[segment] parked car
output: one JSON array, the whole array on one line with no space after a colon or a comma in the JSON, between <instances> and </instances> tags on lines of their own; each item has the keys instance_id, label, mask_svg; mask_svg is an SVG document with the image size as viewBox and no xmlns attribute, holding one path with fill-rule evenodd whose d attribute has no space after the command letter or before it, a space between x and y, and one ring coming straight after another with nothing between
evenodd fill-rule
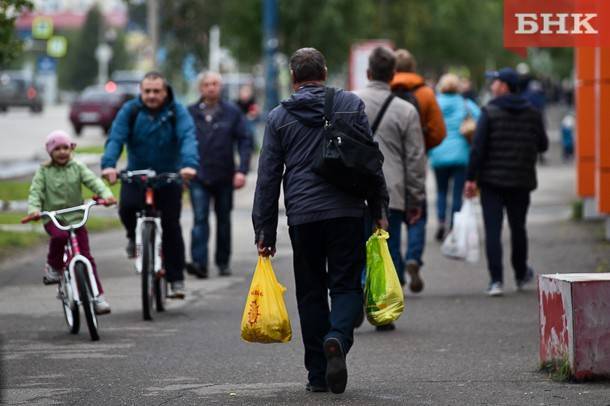
<instances>
[{"instance_id":1,"label":"parked car","mask_svg":"<svg viewBox=\"0 0 610 406\"><path fill-rule=\"evenodd\" d=\"M132 87L126 86L120 86L113 82L109 82L104 85L96 85L85 88L81 94L71 106L69 118L72 123L74 131L78 137L81 133L84 126L98 126L102 128L106 134L109 132L113 121L119 110L126 101L136 96Z\"/></svg>"},{"instance_id":2,"label":"parked car","mask_svg":"<svg viewBox=\"0 0 610 406\"><path fill-rule=\"evenodd\" d=\"M13 73L4 72L0 74L0 112L4 112L8 111L9 107L28 107L32 113L41 113L43 109L43 105L39 90L35 83L22 74L17 72Z\"/></svg>"}]
</instances>

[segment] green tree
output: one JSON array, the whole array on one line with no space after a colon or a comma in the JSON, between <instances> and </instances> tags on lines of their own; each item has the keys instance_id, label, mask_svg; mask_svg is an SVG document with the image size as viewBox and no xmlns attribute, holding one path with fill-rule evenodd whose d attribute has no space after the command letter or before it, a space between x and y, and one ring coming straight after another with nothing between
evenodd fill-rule
<instances>
[{"instance_id":1,"label":"green tree","mask_svg":"<svg viewBox=\"0 0 610 406\"><path fill-rule=\"evenodd\" d=\"M85 22L80 32L75 35L68 36L73 41L69 41L68 53L60 62L58 67L59 73L59 83L61 88L76 90L81 90L87 86L95 83L98 73L98 63L95 57L95 51L98 46L103 27L102 14L96 5L88 11Z\"/></svg>"},{"instance_id":2,"label":"green tree","mask_svg":"<svg viewBox=\"0 0 610 406\"><path fill-rule=\"evenodd\" d=\"M9 63L18 55L22 48L22 44L15 35L14 23L20 12L31 10L33 6L32 2L28 0L0 0L0 67L7 65Z\"/></svg>"}]
</instances>

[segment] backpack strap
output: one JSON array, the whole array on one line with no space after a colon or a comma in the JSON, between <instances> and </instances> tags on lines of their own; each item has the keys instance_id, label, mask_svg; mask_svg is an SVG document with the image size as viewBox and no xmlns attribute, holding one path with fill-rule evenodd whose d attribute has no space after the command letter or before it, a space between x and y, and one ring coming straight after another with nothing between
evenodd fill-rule
<instances>
[{"instance_id":1,"label":"backpack strap","mask_svg":"<svg viewBox=\"0 0 610 406\"><path fill-rule=\"evenodd\" d=\"M332 120L333 112L332 113L334 102L335 88L331 87L325 87L325 94L324 111L325 127L329 126Z\"/></svg>"},{"instance_id":2,"label":"backpack strap","mask_svg":"<svg viewBox=\"0 0 610 406\"><path fill-rule=\"evenodd\" d=\"M391 93L385 100L380 110L377 115L373 124L371 127L371 130L374 136L375 132L376 134L377 129L380 124L382 119L385 114L388 107L395 96Z\"/></svg>"},{"instance_id":3,"label":"backpack strap","mask_svg":"<svg viewBox=\"0 0 610 406\"><path fill-rule=\"evenodd\" d=\"M138 104L134 104L131 109L128 120L128 139L131 139L134 129L136 120L141 108Z\"/></svg>"}]
</instances>

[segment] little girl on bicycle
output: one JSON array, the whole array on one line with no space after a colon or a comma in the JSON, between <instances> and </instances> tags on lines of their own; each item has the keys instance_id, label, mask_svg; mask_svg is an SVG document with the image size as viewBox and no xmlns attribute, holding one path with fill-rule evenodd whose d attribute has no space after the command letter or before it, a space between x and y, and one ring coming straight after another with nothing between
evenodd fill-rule
<instances>
[{"instance_id":1,"label":"little girl on bicycle","mask_svg":"<svg viewBox=\"0 0 610 406\"><path fill-rule=\"evenodd\" d=\"M30 188L28 202L28 215L37 215L42 211L52 211L69 207L77 206L83 203L81 185L84 184L89 189L110 204L116 203L116 200L108 187L85 164L73 159L72 154L76 145L67 133L57 129L48 135L46 141L46 149L51 159L41 165L34 175ZM59 230L48 218L43 226L50 237L49 248L43 279L45 284L57 283L64 265L63 254L68 238L68 232ZM100 294L96 300L95 309L96 314L105 314L110 313L110 306L103 294L103 289L97 271L95 262L90 252L87 230L84 226L76 230L76 234L81 254L88 258L91 263ZM82 215L77 212L57 216L62 224L74 224L82 220Z\"/></svg>"}]
</instances>

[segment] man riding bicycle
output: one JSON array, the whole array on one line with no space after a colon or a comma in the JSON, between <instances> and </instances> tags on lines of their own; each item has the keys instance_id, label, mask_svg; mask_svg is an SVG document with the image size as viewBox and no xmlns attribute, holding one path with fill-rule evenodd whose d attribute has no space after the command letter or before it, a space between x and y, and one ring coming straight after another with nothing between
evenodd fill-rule
<instances>
[{"instance_id":1,"label":"man riding bicycle","mask_svg":"<svg viewBox=\"0 0 610 406\"><path fill-rule=\"evenodd\" d=\"M199 159L194 124L190 115L182 105L174 100L172 89L161 74L156 72L148 72L140 83L140 97L124 104L113 123L105 148L101 163L103 176L112 184L116 183L118 175L116 164L123 149L123 145L127 145L128 170L152 169L158 173L178 172L186 182L193 178L199 165ZM155 191L156 206L160 210L163 233L162 247L167 281L171 287L171 296L184 299L184 273L185 259L184 244L180 222L182 186L173 182L158 187ZM126 250L128 257L133 258L136 254L135 240L136 214L144 205L144 186L138 183L124 183L121 188L119 210L121 220L126 230L128 241Z\"/></svg>"}]
</instances>

